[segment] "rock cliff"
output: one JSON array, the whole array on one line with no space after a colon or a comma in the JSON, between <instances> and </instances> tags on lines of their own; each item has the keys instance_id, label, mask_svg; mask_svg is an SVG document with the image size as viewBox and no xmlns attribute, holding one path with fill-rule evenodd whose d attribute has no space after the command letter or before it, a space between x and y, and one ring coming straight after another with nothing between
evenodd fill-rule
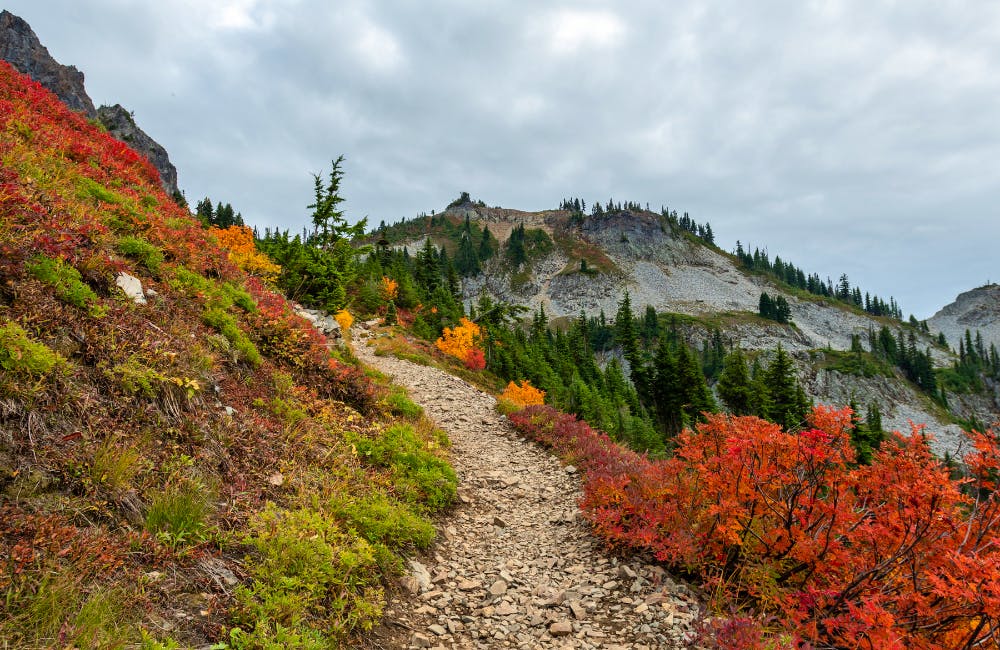
<instances>
[{"instance_id":1,"label":"rock cliff","mask_svg":"<svg viewBox=\"0 0 1000 650\"><path fill-rule=\"evenodd\" d=\"M179 193L176 168L170 161L166 150L138 127L129 112L118 104L110 107L103 106L98 110L85 90L84 74L75 67L63 65L56 61L42 44L28 23L4 9L0 14L0 59L7 61L18 71L29 76L53 93L72 110L81 112L91 119L99 119L114 137L130 145L133 149L147 157L160 174L161 184L168 195L175 196Z\"/></svg>"}]
</instances>

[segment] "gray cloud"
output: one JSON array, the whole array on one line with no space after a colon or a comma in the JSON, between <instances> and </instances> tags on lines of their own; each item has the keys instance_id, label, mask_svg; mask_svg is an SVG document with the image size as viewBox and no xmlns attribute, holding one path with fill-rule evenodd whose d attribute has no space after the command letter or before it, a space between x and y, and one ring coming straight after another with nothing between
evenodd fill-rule
<instances>
[{"instance_id":1,"label":"gray cloud","mask_svg":"<svg viewBox=\"0 0 1000 650\"><path fill-rule=\"evenodd\" d=\"M747 241L824 276L845 273L867 290L897 297L904 309L924 318L964 290L998 277L994 254L1000 226L994 206L1000 186L1000 133L996 122L1000 59L1000 8L970 0L950 3L786 2L571 3L430 1L421 3L236 0L230 2L91 0L7 0L7 8L28 20L56 58L82 68L95 103L119 102L134 110L141 126L168 148L188 197L230 201L254 224L297 228L306 222L312 172L322 171L341 152L347 157L344 193L351 216L389 221L442 207L464 189L489 203L528 209L553 208L564 195L604 201L611 197L663 204L711 223L724 247Z\"/></svg>"}]
</instances>

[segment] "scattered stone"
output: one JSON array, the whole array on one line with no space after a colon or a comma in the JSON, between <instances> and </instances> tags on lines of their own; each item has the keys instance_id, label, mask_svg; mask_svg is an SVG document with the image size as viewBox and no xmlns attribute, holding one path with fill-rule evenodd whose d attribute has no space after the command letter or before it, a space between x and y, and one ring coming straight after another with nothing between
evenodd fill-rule
<instances>
[{"instance_id":1,"label":"scattered stone","mask_svg":"<svg viewBox=\"0 0 1000 650\"><path fill-rule=\"evenodd\" d=\"M416 560L410 559L408 562L413 576L417 581L421 591L426 591L430 589L432 585L431 577L428 570L423 564Z\"/></svg>"},{"instance_id":2,"label":"scattered stone","mask_svg":"<svg viewBox=\"0 0 1000 650\"><path fill-rule=\"evenodd\" d=\"M428 630L438 636L443 636L448 633L446 629L442 626L438 624L433 624L428 627Z\"/></svg>"},{"instance_id":3,"label":"scattered stone","mask_svg":"<svg viewBox=\"0 0 1000 650\"><path fill-rule=\"evenodd\" d=\"M505 520L498 516L494 516L493 520L493 524L498 527L502 528L506 528L508 525Z\"/></svg>"},{"instance_id":4,"label":"scattered stone","mask_svg":"<svg viewBox=\"0 0 1000 650\"><path fill-rule=\"evenodd\" d=\"M565 468L565 472L568 474L574 474L578 471L576 467L573 465L567 465Z\"/></svg>"},{"instance_id":5,"label":"scattered stone","mask_svg":"<svg viewBox=\"0 0 1000 650\"><path fill-rule=\"evenodd\" d=\"M273 486L279 487L284 484L285 480L283 476L280 472L276 472L268 477L267 480L268 483Z\"/></svg>"},{"instance_id":6,"label":"scattered stone","mask_svg":"<svg viewBox=\"0 0 1000 650\"><path fill-rule=\"evenodd\" d=\"M506 593L508 588L508 584L503 579L499 579L494 582L489 588L489 593L494 596L500 596Z\"/></svg>"},{"instance_id":7,"label":"scattered stone","mask_svg":"<svg viewBox=\"0 0 1000 650\"><path fill-rule=\"evenodd\" d=\"M554 637L565 636L573 633L573 629L572 624L567 621L559 621L551 624L548 629L550 635Z\"/></svg>"}]
</instances>

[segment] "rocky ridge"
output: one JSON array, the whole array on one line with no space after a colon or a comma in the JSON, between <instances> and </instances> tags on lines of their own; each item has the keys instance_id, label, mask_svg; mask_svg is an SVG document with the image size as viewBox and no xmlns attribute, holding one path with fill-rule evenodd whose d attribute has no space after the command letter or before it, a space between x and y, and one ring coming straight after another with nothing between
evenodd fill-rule
<instances>
[{"instance_id":1,"label":"rocky ridge","mask_svg":"<svg viewBox=\"0 0 1000 650\"><path fill-rule=\"evenodd\" d=\"M451 461L459 476L459 505L443 529L443 537L429 558L410 560L411 575L404 581L405 593L389 602L383 626L372 635L375 647L436 648L566 648L642 649L687 647L702 611L699 602L689 588L672 580L659 566L639 559L610 557L578 515L580 492L578 472L517 435L506 419L495 412L495 398L444 372L391 357L377 357L367 344L369 332L354 328L355 352L364 362L394 377L448 434L452 442Z\"/></svg>"},{"instance_id":2,"label":"rocky ridge","mask_svg":"<svg viewBox=\"0 0 1000 650\"><path fill-rule=\"evenodd\" d=\"M176 168L170 161L166 150L137 126L130 113L120 105L95 107L85 88L83 72L72 66L62 65L54 59L27 22L4 9L0 14L0 59L8 62L18 71L27 75L53 93L72 110L79 111L91 119L98 119L112 136L124 142L148 158L160 174L161 184L169 196L179 195Z\"/></svg>"},{"instance_id":3,"label":"rocky ridge","mask_svg":"<svg viewBox=\"0 0 1000 650\"><path fill-rule=\"evenodd\" d=\"M981 333L984 343L987 348L992 344L1000 348L1000 284L990 283L960 294L955 301L944 307L928 320L928 324L932 331L944 333L948 341L955 346L968 328L974 338L977 331Z\"/></svg>"}]
</instances>

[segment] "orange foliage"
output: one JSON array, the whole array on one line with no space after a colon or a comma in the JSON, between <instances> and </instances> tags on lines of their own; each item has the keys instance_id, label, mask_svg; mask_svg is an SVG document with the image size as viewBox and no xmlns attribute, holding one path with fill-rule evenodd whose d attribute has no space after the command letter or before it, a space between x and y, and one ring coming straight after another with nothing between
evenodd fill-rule
<instances>
[{"instance_id":1,"label":"orange foliage","mask_svg":"<svg viewBox=\"0 0 1000 650\"><path fill-rule=\"evenodd\" d=\"M533 405L540 405L544 403L545 392L532 386L529 380L522 380L519 387L514 381L510 381L500 397L521 407Z\"/></svg>"},{"instance_id":2,"label":"orange foliage","mask_svg":"<svg viewBox=\"0 0 1000 650\"><path fill-rule=\"evenodd\" d=\"M969 478L958 479L933 455L920 428L884 442L869 466L857 465L849 439L850 411L818 407L809 419L811 428L796 434L754 417L710 416L708 422L678 436L675 456L655 461L620 448L585 424L544 406L533 406L510 416L518 428L576 462L585 472L583 508L598 534L614 546L652 553L661 561L700 580L722 609L739 603L760 613L760 623L744 618L713 630L730 639L715 647L770 648L766 628L802 647L899 648L939 649L993 647L1000 636L1000 494L995 491L1000 468L1000 443L995 433L973 434L976 451L965 458Z\"/></svg>"},{"instance_id":3,"label":"orange foliage","mask_svg":"<svg viewBox=\"0 0 1000 650\"><path fill-rule=\"evenodd\" d=\"M383 298L387 301L394 301L398 295L398 282L389 277L383 276L381 280L381 291Z\"/></svg>"},{"instance_id":4,"label":"orange foliage","mask_svg":"<svg viewBox=\"0 0 1000 650\"><path fill-rule=\"evenodd\" d=\"M213 233L222 247L227 251L229 259L240 268L249 274L258 276L268 280L275 280L282 269L264 254L258 251L254 243L252 230L247 226L234 225L224 229L212 228Z\"/></svg>"},{"instance_id":5,"label":"orange foliage","mask_svg":"<svg viewBox=\"0 0 1000 650\"><path fill-rule=\"evenodd\" d=\"M335 319L341 327L342 331L346 334L350 329L354 321L354 317L345 308L336 313L334 317Z\"/></svg>"},{"instance_id":6,"label":"orange foliage","mask_svg":"<svg viewBox=\"0 0 1000 650\"><path fill-rule=\"evenodd\" d=\"M454 328L444 328L442 336L435 343L436 347L445 353L459 359L464 362L468 362L470 351L479 350L478 345L481 335L481 331L478 325L463 316L460 321L460 325Z\"/></svg>"}]
</instances>

